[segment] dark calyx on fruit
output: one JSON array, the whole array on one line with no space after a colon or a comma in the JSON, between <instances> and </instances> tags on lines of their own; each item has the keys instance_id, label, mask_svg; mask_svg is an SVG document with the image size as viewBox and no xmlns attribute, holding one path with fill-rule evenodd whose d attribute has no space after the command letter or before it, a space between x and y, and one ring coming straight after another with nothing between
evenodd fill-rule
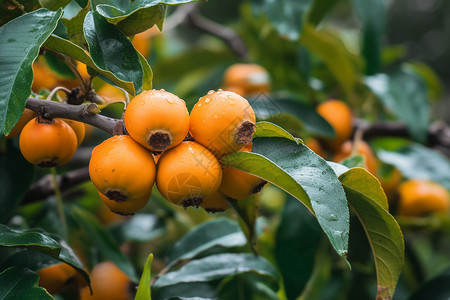
<instances>
[{"instance_id":1,"label":"dark calyx on fruit","mask_svg":"<svg viewBox=\"0 0 450 300\"><path fill-rule=\"evenodd\" d=\"M123 202L128 200L128 194L127 196L124 192L115 190L110 190L105 193L105 196L109 199L118 202Z\"/></svg>"},{"instance_id":2,"label":"dark calyx on fruit","mask_svg":"<svg viewBox=\"0 0 450 300\"><path fill-rule=\"evenodd\" d=\"M235 138L237 144L239 144L243 145L248 143L252 141L252 136L256 129L256 125L253 123L249 121L243 121L238 127L236 131Z\"/></svg>"},{"instance_id":3,"label":"dark calyx on fruit","mask_svg":"<svg viewBox=\"0 0 450 300\"><path fill-rule=\"evenodd\" d=\"M157 131L152 133L148 139L148 143L154 150L159 151L163 151L167 149L167 147L171 145L171 139L170 135L166 132L162 131Z\"/></svg>"}]
</instances>

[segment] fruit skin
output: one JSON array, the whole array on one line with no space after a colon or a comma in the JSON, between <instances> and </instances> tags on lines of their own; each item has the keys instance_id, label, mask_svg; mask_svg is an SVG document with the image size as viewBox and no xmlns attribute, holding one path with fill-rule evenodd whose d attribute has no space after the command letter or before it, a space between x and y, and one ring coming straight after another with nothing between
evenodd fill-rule
<instances>
[{"instance_id":1,"label":"fruit skin","mask_svg":"<svg viewBox=\"0 0 450 300\"><path fill-rule=\"evenodd\" d=\"M200 206L201 207L206 211L210 213L223 212L231 207L228 204L226 195L219 191L216 191L215 193L208 197L204 199Z\"/></svg>"},{"instance_id":2,"label":"fruit skin","mask_svg":"<svg viewBox=\"0 0 450 300\"><path fill-rule=\"evenodd\" d=\"M43 121L36 117L36 118L28 122L23 129L20 135L19 142L20 149L26 160L33 164L43 167L52 167L66 164L73 156L77 148L77 138L75 133L69 125L60 119L54 119L50 121Z\"/></svg>"},{"instance_id":3,"label":"fruit skin","mask_svg":"<svg viewBox=\"0 0 450 300\"><path fill-rule=\"evenodd\" d=\"M39 270L37 272L39 276L39 285L47 290L51 294L56 294L60 292L68 282L70 279L74 278L76 274L76 270L67 264L63 263L52 265Z\"/></svg>"},{"instance_id":4,"label":"fruit skin","mask_svg":"<svg viewBox=\"0 0 450 300\"><path fill-rule=\"evenodd\" d=\"M230 167L226 166L222 166L222 181L219 190L225 195L233 199L243 200L249 197L253 194L260 192L261 190L267 182L264 180L258 177L240 170ZM252 150L252 144L250 143L243 147L242 151L251 152Z\"/></svg>"},{"instance_id":5,"label":"fruit skin","mask_svg":"<svg viewBox=\"0 0 450 300\"><path fill-rule=\"evenodd\" d=\"M185 206L197 206L201 204L204 199L212 195L218 190L222 177L222 171L219 163L212 153L198 143L191 141L186 141L174 148L167 151L162 154L158 161L156 185L163 197L175 204Z\"/></svg>"},{"instance_id":6,"label":"fruit skin","mask_svg":"<svg viewBox=\"0 0 450 300\"><path fill-rule=\"evenodd\" d=\"M70 125L71 129L72 128L76 135L77 139L77 146L80 146L84 139L86 130L85 128L85 124L82 122L77 121L68 119L61 119L65 122Z\"/></svg>"},{"instance_id":7,"label":"fruit skin","mask_svg":"<svg viewBox=\"0 0 450 300\"><path fill-rule=\"evenodd\" d=\"M25 108L19 120L10 132L6 137L7 138L13 138L19 135L23 128L28 122L36 117L36 113L33 111L27 108Z\"/></svg>"},{"instance_id":8,"label":"fruit skin","mask_svg":"<svg viewBox=\"0 0 450 300\"><path fill-rule=\"evenodd\" d=\"M84 300L88 299L93 300L130 300L134 298L134 296L131 291L132 284L128 276L113 263L108 261L97 264L93 269L90 275L91 282L93 293L91 296L89 287L85 287L81 290L80 299Z\"/></svg>"},{"instance_id":9,"label":"fruit skin","mask_svg":"<svg viewBox=\"0 0 450 300\"><path fill-rule=\"evenodd\" d=\"M356 154L362 155L365 159L366 169L371 173L376 175L378 170L379 164L369 145L364 141L359 141L357 145ZM340 162L348 158L352 155L353 145L352 141L348 140L343 143L338 151L334 156L332 160L335 162Z\"/></svg>"},{"instance_id":10,"label":"fruit skin","mask_svg":"<svg viewBox=\"0 0 450 300\"><path fill-rule=\"evenodd\" d=\"M151 196L151 192L145 195L138 197L129 196L129 198L125 201L118 201L110 200L107 196L103 195L99 190L98 192L99 196L103 202L107 205L111 212L119 215L126 216L135 214L139 210L145 206L149 200Z\"/></svg>"},{"instance_id":11,"label":"fruit skin","mask_svg":"<svg viewBox=\"0 0 450 300\"><path fill-rule=\"evenodd\" d=\"M324 139L324 141L332 149L336 150L340 147L342 143L350 138L352 133L353 127L353 114L350 108L345 102L338 100L329 100L320 104L316 107L316 111L334 128L336 134L333 139Z\"/></svg>"},{"instance_id":12,"label":"fruit skin","mask_svg":"<svg viewBox=\"0 0 450 300\"><path fill-rule=\"evenodd\" d=\"M163 151L174 147L182 142L188 133L190 124L189 117L185 102L175 95L163 90L148 90L138 95L131 101L126 110L124 116L125 127L130 135L140 144L150 150L155 151Z\"/></svg>"},{"instance_id":13,"label":"fruit skin","mask_svg":"<svg viewBox=\"0 0 450 300\"><path fill-rule=\"evenodd\" d=\"M224 155L238 151L244 145L252 141L252 136L255 130L255 124L256 120L254 112L246 99L233 92L219 90L216 92L211 90L195 104L190 116L191 123L190 132L193 137L196 141L209 149L219 159Z\"/></svg>"},{"instance_id":14,"label":"fruit skin","mask_svg":"<svg viewBox=\"0 0 450 300\"><path fill-rule=\"evenodd\" d=\"M399 195L399 214L407 216L421 216L430 213L447 213L448 211L450 199L449 193L446 188L435 182L424 180L411 179L400 184L398 189Z\"/></svg>"},{"instance_id":15,"label":"fruit skin","mask_svg":"<svg viewBox=\"0 0 450 300\"><path fill-rule=\"evenodd\" d=\"M89 165L89 171L90 177L94 185L102 194L107 196L111 200L118 202L128 202L122 203L124 207L128 207L128 203L134 203L138 207L142 203L137 200L151 194L152 187L155 180L156 168L152 154L146 149L137 143L129 135L117 135L106 140L93 149ZM127 210L122 213L128 213Z\"/></svg>"},{"instance_id":16,"label":"fruit skin","mask_svg":"<svg viewBox=\"0 0 450 300\"><path fill-rule=\"evenodd\" d=\"M239 87L243 93L240 95L249 95L260 92L266 92L266 93L270 91L270 82L268 73L262 66L255 64L234 64L227 69L224 74L223 81L225 91L226 90L231 90L235 91Z\"/></svg>"}]
</instances>

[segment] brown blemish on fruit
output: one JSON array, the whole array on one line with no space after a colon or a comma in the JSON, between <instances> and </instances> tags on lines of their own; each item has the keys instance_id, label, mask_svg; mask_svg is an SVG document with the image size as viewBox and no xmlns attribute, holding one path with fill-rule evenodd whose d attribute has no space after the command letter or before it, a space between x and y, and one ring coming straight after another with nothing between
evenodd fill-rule
<instances>
[{"instance_id":1,"label":"brown blemish on fruit","mask_svg":"<svg viewBox=\"0 0 450 300\"><path fill-rule=\"evenodd\" d=\"M246 120L240 124L236 130L235 136L235 140L237 144L242 145L249 143L252 141L252 136L256 129L256 125L250 121Z\"/></svg>"}]
</instances>

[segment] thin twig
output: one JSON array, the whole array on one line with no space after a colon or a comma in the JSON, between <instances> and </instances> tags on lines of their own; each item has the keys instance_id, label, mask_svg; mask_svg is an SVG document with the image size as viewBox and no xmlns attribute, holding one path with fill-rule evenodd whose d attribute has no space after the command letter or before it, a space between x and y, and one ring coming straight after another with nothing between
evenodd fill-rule
<instances>
[{"instance_id":1,"label":"thin twig","mask_svg":"<svg viewBox=\"0 0 450 300\"><path fill-rule=\"evenodd\" d=\"M65 92L67 94L65 95L70 95L72 91L65 87L61 86L58 86L54 88L50 93L47 98L47 100L51 100L56 93L61 90Z\"/></svg>"}]
</instances>

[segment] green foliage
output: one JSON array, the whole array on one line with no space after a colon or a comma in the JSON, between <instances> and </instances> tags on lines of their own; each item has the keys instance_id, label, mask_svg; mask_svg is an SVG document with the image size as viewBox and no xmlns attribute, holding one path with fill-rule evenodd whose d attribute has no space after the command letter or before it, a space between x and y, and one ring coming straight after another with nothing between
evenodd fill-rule
<instances>
[{"instance_id":1,"label":"green foliage","mask_svg":"<svg viewBox=\"0 0 450 300\"><path fill-rule=\"evenodd\" d=\"M19 267L11 267L0 273L0 299L34 299L38 300L45 299L54 299L46 290L42 288L37 286L38 280L38 275L32 271Z\"/></svg>"},{"instance_id":2,"label":"green foliage","mask_svg":"<svg viewBox=\"0 0 450 300\"><path fill-rule=\"evenodd\" d=\"M137 300L151 300L150 286L151 272L151 266L153 259L153 254L149 254L148 258L144 266L144 270L140 280L138 289L135 298Z\"/></svg>"}]
</instances>

